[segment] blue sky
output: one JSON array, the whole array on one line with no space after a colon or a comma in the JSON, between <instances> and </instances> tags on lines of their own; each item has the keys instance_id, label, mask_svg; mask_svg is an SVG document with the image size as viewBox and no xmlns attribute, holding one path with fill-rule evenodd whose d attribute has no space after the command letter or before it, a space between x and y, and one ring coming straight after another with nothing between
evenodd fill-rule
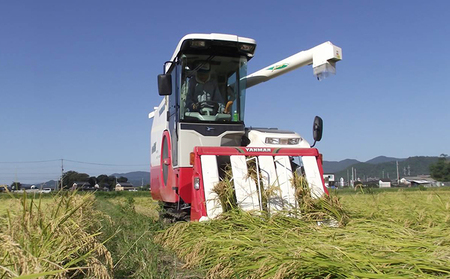
<instances>
[{"instance_id":1,"label":"blue sky","mask_svg":"<svg viewBox=\"0 0 450 279\"><path fill-rule=\"evenodd\" d=\"M324 137L316 146L324 155L324 160L337 161L349 158L365 161L380 155L405 158L411 156L437 156L450 153L450 109L450 53L447 49L450 42L449 1L269 1L251 1L171 1L0 1L0 184L10 184L14 179L24 183L34 183L59 178L62 158L65 171L73 170L94 175L149 169L149 149L151 122L146 116L161 100L157 92L156 76L162 71L163 63L170 58L179 40L187 33L228 33L255 39L258 44L255 56L249 63L249 73L328 40L343 49L343 60L337 64L337 75L320 82L315 79L311 67L305 67L249 89L247 97L246 125L294 130L311 142L313 116L320 115L324 121Z\"/></svg>"}]
</instances>

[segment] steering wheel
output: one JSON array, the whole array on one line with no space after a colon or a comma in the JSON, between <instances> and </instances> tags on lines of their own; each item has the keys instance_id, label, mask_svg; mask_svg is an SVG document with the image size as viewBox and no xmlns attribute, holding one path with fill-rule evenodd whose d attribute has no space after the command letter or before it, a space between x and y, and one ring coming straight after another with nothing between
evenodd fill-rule
<instances>
[{"instance_id":1,"label":"steering wheel","mask_svg":"<svg viewBox=\"0 0 450 279\"><path fill-rule=\"evenodd\" d=\"M213 101L201 101L203 102L199 102L199 110L202 115L216 115L218 111L219 105L217 102Z\"/></svg>"}]
</instances>

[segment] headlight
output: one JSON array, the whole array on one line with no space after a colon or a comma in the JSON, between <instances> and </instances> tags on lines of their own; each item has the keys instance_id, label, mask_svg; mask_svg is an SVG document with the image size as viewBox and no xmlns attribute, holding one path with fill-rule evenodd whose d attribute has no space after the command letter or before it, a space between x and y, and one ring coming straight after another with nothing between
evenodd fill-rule
<instances>
[{"instance_id":1,"label":"headlight","mask_svg":"<svg viewBox=\"0 0 450 279\"><path fill-rule=\"evenodd\" d=\"M194 177L194 188L195 190L199 190L200 188L200 178L198 177Z\"/></svg>"},{"instance_id":2,"label":"headlight","mask_svg":"<svg viewBox=\"0 0 450 279\"><path fill-rule=\"evenodd\" d=\"M299 143L300 139L301 138L291 138L288 140L288 144L291 145L295 145Z\"/></svg>"},{"instance_id":3,"label":"headlight","mask_svg":"<svg viewBox=\"0 0 450 279\"><path fill-rule=\"evenodd\" d=\"M269 138L269 137L265 139L265 143L270 144L278 144L280 143L280 139L278 138Z\"/></svg>"},{"instance_id":4,"label":"headlight","mask_svg":"<svg viewBox=\"0 0 450 279\"><path fill-rule=\"evenodd\" d=\"M267 144L271 144L288 145L296 145L300 143L301 138L274 138L269 137L265 138L265 143Z\"/></svg>"}]
</instances>

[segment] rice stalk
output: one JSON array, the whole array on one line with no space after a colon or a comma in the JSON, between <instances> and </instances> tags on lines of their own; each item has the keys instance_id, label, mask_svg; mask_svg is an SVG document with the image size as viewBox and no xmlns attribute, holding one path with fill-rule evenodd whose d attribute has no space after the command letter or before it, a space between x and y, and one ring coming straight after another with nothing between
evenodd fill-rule
<instances>
[{"instance_id":1,"label":"rice stalk","mask_svg":"<svg viewBox=\"0 0 450 279\"><path fill-rule=\"evenodd\" d=\"M271 216L232 210L222 215L217 219L202 223L190 223L176 224L156 237L158 243L176 252L179 257L186 262L186 266L205 270L208 278L407 278L450 278L450 228L445 221L448 213L446 205L450 200L450 191L438 196L430 195L429 191L417 193L354 194L340 197L340 206L345 207L349 220L345 227L335 228L320 226L306 218L292 218L286 215ZM413 225L404 227L405 221ZM379 210L381 214L373 214Z\"/></svg>"},{"instance_id":2,"label":"rice stalk","mask_svg":"<svg viewBox=\"0 0 450 279\"><path fill-rule=\"evenodd\" d=\"M237 204L235 195L233 179L232 175L232 171L229 165L227 165L224 171L224 176L212 189L215 194L217 194L219 202L221 205L223 213L236 208Z\"/></svg>"},{"instance_id":3,"label":"rice stalk","mask_svg":"<svg viewBox=\"0 0 450 279\"><path fill-rule=\"evenodd\" d=\"M262 210L266 212L268 212L268 198L266 194L265 196L264 181L263 176L261 172L261 170L258 165L259 163L257 158L253 158L247 158L246 165L247 163L247 172L246 179L250 179L253 180L256 186L256 190L258 191L258 196L260 205Z\"/></svg>"},{"instance_id":4,"label":"rice stalk","mask_svg":"<svg viewBox=\"0 0 450 279\"><path fill-rule=\"evenodd\" d=\"M349 217L340 201L339 197L330 195L324 195L318 198L313 198L311 194L311 190L305 177L294 172L291 181L292 184L295 189L295 195L298 206L299 213L302 219L312 221L329 222L333 220L337 221L339 226L344 226L349 222Z\"/></svg>"},{"instance_id":5,"label":"rice stalk","mask_svg":"<svg viewBox=\"0 0 450 279\"><path fill-rule=\"evenodd\" d=\"M2 275L4 279L19 276L40 276L44 274L52 278L64 278L81 276L91 278L111 278L112 264L111 256L103 244L97 241L99 226L97 221L98 213L91 208L94 198L92 194L82 196L75 193L59 193L44 205L41 196L37 201L25 193L22 197L13 201L21 207L20 214L8 212L7 222L3 222L0 235L1 242L0 247L0 267L5 271Z\"/></svg>"}]
</instances>

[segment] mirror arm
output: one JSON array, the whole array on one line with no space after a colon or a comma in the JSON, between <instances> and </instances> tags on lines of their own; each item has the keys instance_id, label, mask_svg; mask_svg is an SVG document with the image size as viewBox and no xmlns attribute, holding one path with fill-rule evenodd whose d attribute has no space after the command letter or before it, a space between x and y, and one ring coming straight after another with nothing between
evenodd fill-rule
<instances>
[{"instance_id":1,"label":"mirror arm","mask_svg":"<svg viewBox=\"0 0 450 279\"><path fill-rule=\"evenodd\" d=\"M163 65L163 74L166 74L167 70L166 72L167 66L167 64L172 63L170 64L174 64L176 62L174 61L166 61ZM169 68L170 70L170 67Z\"/></svg>"}]
</instances>

